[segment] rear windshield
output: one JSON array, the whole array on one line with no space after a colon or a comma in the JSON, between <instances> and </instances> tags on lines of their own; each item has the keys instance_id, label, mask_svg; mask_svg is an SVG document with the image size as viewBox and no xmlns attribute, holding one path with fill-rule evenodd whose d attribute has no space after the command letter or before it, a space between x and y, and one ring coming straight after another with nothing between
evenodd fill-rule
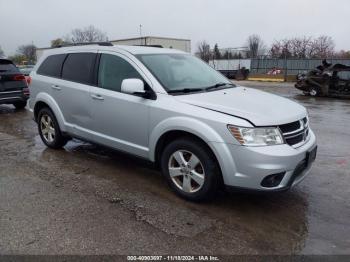
<instances>
[{"instance_id":1,"label":"rear windshield","mask_svg":"<svg viewBox=\"0 0 350 262\"><path fill-rule=\"evenodd\" d=\"M0 72L19 72L18 68L15 65L9 61L0 60Z\"/></svg>"}]
</instances>

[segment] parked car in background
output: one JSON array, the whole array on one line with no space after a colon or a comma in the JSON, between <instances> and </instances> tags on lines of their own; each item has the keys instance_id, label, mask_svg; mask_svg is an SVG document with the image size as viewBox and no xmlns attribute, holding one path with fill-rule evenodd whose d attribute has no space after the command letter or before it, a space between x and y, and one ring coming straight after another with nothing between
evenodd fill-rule
<instances>
[{"instance_id":1,"label":"parked car in background","mask_svg":"<svg viewBox=\"0 0 350 262\"><path fill-rule=\"evenodd\" d=\"M226 78L201 60L189 54L171 49L129 46L113 46L106 44L56 48L45 53L32 71L31 95L29 107L38 126L38 130L42 140L48 147L56 149L64 146L70 138L75 137L117 149L157 163L172 189L179 195L190 200L199 200L211 197L223 186L269 192L286 190L298 184L308 173L316 156L316 138L309 126L309 120L306 109L302 106L290 100L260 91L234 85Z\"/></svg>"},{"instance_id":2,"label":"parked car in background","mask_svg":"<svg viewBox=\"0 0 350 262\"><path fill-rule=\"evenodd\" d=\"M24 75L15 65L12 61L5 59L0 59L0 104L13 104L17 109L21 109L25 107L29 96L29 91L27 81Z\"/></svg>"}]
</instances>

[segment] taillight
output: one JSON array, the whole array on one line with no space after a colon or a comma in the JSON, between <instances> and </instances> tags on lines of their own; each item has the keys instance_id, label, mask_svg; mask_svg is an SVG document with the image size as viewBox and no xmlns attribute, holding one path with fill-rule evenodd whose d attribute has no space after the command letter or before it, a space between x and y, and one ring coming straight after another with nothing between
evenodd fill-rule
<instances>
[{"instance_id":1,"label":"taillight","mask_svg":"<svg viewBox=\"0 0 350 262\"><path fill-rule=\"evenodd\" d=\"M12 78L12 80L17 81L21 81L26 80L24 75L14 75Z\"/></svg>"},{"instance_id":2,"label":"taillight","mask_svg":"<svg viewBox=\"0 0 350 262\"><path fill-rule=\"evenodd\" d=\"M30 91L29 88L23 88L23 93L24 95L29 96L30 95Z\"/></svg>"},{"instance_id":3,"label":"taillight","mask_svg":"<svg viewBox=\"0 0 350 262\"><path fill-rule=\"evenodd\" d=\"M32 80L30 76L26 76L25 78L27 82L28 86L30 85Z\"/></svg>"}]
</instances>

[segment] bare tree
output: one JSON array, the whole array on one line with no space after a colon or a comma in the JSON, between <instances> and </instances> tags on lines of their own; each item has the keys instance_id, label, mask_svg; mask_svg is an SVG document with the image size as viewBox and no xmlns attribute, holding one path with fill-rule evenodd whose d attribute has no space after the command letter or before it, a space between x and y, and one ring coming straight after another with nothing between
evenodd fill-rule
<instances>
[{"instance_id":1,"label":"bare tree","mask_svg":"<svg viewBox=\"0 0 350 262\"><path fill-rule=\"evenodd\" d=\"M284 40L275 41L272 45L269 52L271 57L274 58L288 58L292 57L291 46L291 40L289 39L282 39Z\"/></svg>"},{"instance_id":2,"label":"bare tree","mask_svg":"<svg viewBox=\"0 0 350 262\"><path fill-rule=\"evenodd\" d=\"M62 38L59 38L51 40L51 47L55 47L62 46L66 43Z\"/></svg>"},{"instance_id":3,"label":"bare tree","mask_svg":"<svg viewBox=\"0 0 350 262\"><path fill-rule=\"evenodd\" d=\"M27 44L29 45L23 45L18 47L17 52L18 54L23 56L31 63L35 63L36 59L36 46L32 44Z\"/></svg>"},{"instance_id":4,"label":"bare tree","mask_svg":"<svg viewBox=\"0 0 350 262\"><path fill-rule=\"evenodd\" d=\"M332 57L334 53L335 45L334 41L333 40L330 36L325 36L323 35L313 40L312 47L313 48L311 56L315 58L321 58Z\"/></svg>"},{"instance_id":5,"label":"bare tree","mask_svg":"<svg viewBox=\"0 0 350 262\"><path fill-rule=\"evenodd\" d=\"M69 43L69 42L76 43L95 42L104 41L108 41L108 38L106 34L99 29L95 27L92 25L89 26L81 29L77 28L78 29L73 29L69 35L65 37L65 41Z\"/></svg>"},{"instance_id":6,"label":"bare tree","mask_svg":"<svg viewBox=\"0 0 350 262\"><path fill-rule=\"evenodd\" d=\"M4 57L5 56L4 52L1 47L0 45L0 58Z\"/></svg>"},{"instance_id":7,"label":"bare tree","mask_svg":"<svg viewBox=\"0 0 350 262\"><path fill-rule=\"evenodd\" d=\"M334 58L343 59L350 59L350 49L349 51L341 50L340 51L335 53L334 56Z\"/></svg>"},{"instance_id":8,"label":"bare tree","mask_svg":"<svg viewBox=\"0 0 350 262\"><path fill-rule=\"evenodd\" d=\"M298 37L280 40L273 43L270 49L270 56L273 58L322 58L331 57L334 53L334 42L331 37L327 36L321 36L315 39L311 37L303 36L305 37Z\"/></svg>"},{"instance_id":9,"label":"bare tree","mask_svg":"<svg viewBox=\"0 0 350 262\"><path fill-rule=\"evenodd\" d=\"M259 35L253 34L248 37L247 42L248 49L247 56L251 58L256 58L260 55L262 55L265 53L266 49L266 45L265 45L263 40L262 39Z\"/></svg>"},{"instance_id":10,"label":"bare tree","mask_svg":"<svg viewBox=\"0 0 350 262\"><path fill-rule=\"evenodd\" d=\"M200 42L197 47L197 52L199 57L204 61L208 63L210 59L211 55L210 46L205 40L201 42Z\"/></svg>"},{"instance_id":11,"label":"bare tree","mask_svg":"<svg viewBox=\"0 0 350 262\"><path fill-rule=\"evenodd\" d=\"M308 58L312 52L312 38L310 37L305 36L303 37L296 37L292 39L290 39L290 46L289 44L291 56L295 58Z\"/></svg>"}]
</instances>

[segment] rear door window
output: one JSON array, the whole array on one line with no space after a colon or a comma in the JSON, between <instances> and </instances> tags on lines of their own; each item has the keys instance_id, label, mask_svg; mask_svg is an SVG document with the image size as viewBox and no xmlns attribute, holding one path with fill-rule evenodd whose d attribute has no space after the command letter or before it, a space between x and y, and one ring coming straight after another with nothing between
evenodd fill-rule
<instances>
[{"instance_id":1,"label":"rear door window","mask_svg":"<svg viewBox=\"0 0 350 262\"><path fill-rule=\"evenodd\" d=\"M66 54L60 54L58 55L54 55L47 57L43 63L42 63L37 71L38 74L48 76L60 78L61 76L62 65L66 56Z\"/></svg>"},{"instance_id":2,"label":"rear door window","mask_svg":"<svg viewBox=\"0 0 350 262\"><path fill-rule=\"evenodd\" d=\"M69 54L63 65L62 76L63 79L84 84L94 85L94 79L93 74L96 55L95 53L72 53L74 54Z\"/></svg>"}]
</instances>

